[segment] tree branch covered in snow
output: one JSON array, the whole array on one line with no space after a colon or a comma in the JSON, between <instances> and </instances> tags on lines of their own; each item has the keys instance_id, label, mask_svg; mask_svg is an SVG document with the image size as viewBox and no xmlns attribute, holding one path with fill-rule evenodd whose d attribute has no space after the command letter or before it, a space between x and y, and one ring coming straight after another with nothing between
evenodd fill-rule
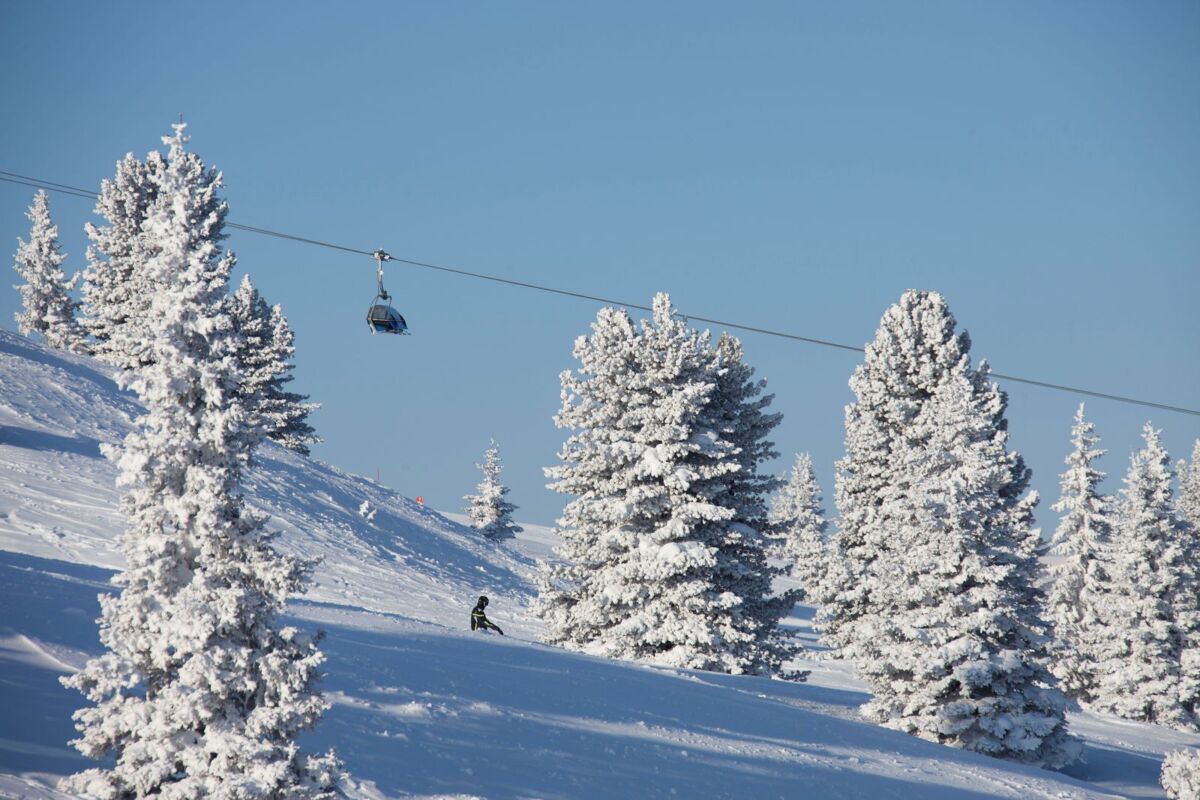
<instances>
[{"instance_id":1,"label":"tree branch covered in snow","mask_svg":"<svg viewBox=\"0 0 1200 800\"><path fill-rule=\"evenodd\" d=\"M1161 769L1161 784L1171 800L1194 800L1200 797L1200 751L1192 749L1175 751L1167 754Z\"/></svg>"}]
</instances>

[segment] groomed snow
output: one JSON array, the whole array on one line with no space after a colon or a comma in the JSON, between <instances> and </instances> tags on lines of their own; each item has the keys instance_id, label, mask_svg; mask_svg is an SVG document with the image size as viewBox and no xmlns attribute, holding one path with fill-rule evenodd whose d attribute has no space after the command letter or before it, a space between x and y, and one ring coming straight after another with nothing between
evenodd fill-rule
<instances>
[{"instance_id":1,"label":"groomed snow","mask_svg":"<svg viewBox=\"0 0 1200 800\"><path fill-rule=\"evenodd\" d=\"M537 644L540 623L528 613L535 559L549 556L554 532L531 525L507 546L485 543L454 514L442 515L373 482L270 445L248 487L258 509L271 514L285 547L324 557L312 591L289 606L298 624L327 630L327 695L334 705L306 746L315 751L334 744L354 778L353 795L364 797L610 798L615 797L744 798L1040 798L1163 797L1156 780L1164 752L1200 742L1200 737L1091 714L1071 715L1072 730L1086 738L1088 763L1060 775L926 743L861 721L856 709L867 697L844 663L816 660L796 665L813 671L805 684L659 668L594 658ZM98 650L96 598L120 564L115 470L100 454L101 442L117 443L138 411L133 399L117 390L106 370L86 358L49 351L5 330L0 335L0 709L0 798L58 798L54 778L92 765L65 744L73 735L70 714L83 700L56 680ZM488 611L509 637L474 635L466 630L469 609L481 592L493 599ZM800 606L790 622L808 636L810 610ZM369 523L358 511L365 500L377 513Z\"/></svg>"}]
</instances>

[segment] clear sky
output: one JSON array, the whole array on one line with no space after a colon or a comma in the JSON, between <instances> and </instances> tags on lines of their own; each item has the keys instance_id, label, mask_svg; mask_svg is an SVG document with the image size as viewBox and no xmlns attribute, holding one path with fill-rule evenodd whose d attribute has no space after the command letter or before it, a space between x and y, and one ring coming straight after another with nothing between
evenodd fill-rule
<instances>
[{"instance_id":1,"label":"clear sky","mask_svg":"<svg viewBox=\"0 0 1200 800\"><path fill-rule=\"evenodd\" d=\"M224 171L232 221L644 305L665 289L684 312L860 345L870 339L884 309L907 287L939 290L997 371L1199 408L1200 393L1200 6L1193 2L1089 2L623 3L5 3L0 10L0 169L96 189L124 152L147 153L183 112L197 152ZM375 287L368 258L233 231L228 243L269 301L282 303L297 333L297 387L325 405L312 421L326 440L314 455L448 510L460 510L490 436L498 439L519 517L551 523L565 500L543 488L564 434L551 423L574 338L587 331L598 305L409 267L392 267L386 280L415 335L372 338L362 319ZM781 471L796 451L811 450L828 501L842 442L842 412L857 355L745 333L746 354L776 395ZM1038 518L1049 529L1076 396L1010 384L1012 443L1026 455L1044 498ZM1115 489L1147 418L1161 428L1172 456L1185 456L1200 433L1200 418L1094 400L1087 405L1111 454L1102 462ZM82 268L89 202L60 195L50 198L71 267ZM33 190L0 182L0 241L13 252ZM0 323L11 328L18 295L0 291Z\"/></svg>"}]
</instances>

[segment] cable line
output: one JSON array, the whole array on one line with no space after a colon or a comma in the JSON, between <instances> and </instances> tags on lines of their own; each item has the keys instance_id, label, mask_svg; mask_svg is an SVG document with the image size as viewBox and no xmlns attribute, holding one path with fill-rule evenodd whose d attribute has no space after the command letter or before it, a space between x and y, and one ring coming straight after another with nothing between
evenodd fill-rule
<instances>
[{"instance_id":1,"label":"cable line","mask_svg":"<svg viewBox=\"0 0 1200 800\"><path fill-rule=\"evenodd\" d=\"M226 226L231 228L292 241L363 255L373 256L375 251L362 250L289 234L232 222L226 222Z\"/></svg>"},{"instance_id":2,"label":"cable line","mask_svg":"<svg viewBox=\"0 0 1200 800\"><path fill-rule=\"evenodd\" d=\"M11 172L0 170L0 181L39 188L93 200L98 199L98 194L81 188L52 182ZM284 233L232 222L226 222L227 227L299 242L365 255L372 255L372 251L359 250Z\"/></svg>"},{"instance_id":3,"label":"cable line","mask_svg":"<svg viewBox=\"0 0 1200 800\"><path fill-rule=\"evenodd\" d=\"M553 294L646 311L653 311L648 306L531 283L424 262L389 256L386 260L422 268ZM991 372L990 377L1063 392L1195 416L1200 416L1199 410L995 372ZM858 353L864 353L864 347L856 346L728 321L684 314L687 319L716 326ZM227 227L257 234L367 256L374 258L376 251L350 247L264 228L230 222L226 222ZM81 188L16 173L0 170L0 181L38 188L93 200L99 198L96 193Z\"/></svg>"},{"instance_id":4,"label":"cable line","mask_svg":"<svg viewBox=\"0 0 1200 800\"><path fill-rule=\"evenodd\" d=\"M71 195L88 199L97 199L97 194L86 190L48 182L9 172L0 171L0 181L23 185Z\"/></svg>"}]
</instances>

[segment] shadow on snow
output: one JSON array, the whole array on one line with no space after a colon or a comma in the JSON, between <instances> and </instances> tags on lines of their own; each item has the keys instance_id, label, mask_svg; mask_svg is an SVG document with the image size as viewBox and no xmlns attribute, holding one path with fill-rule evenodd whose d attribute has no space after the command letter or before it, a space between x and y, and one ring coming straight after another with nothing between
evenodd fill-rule
<instances>
[{"instance_id":1,"label":"shadow on snow","mask_svg":"<svg viewBox=\"0 0 1200 800\"><path fill-rule=\"evenodd\" d=\"M305 748L337 747L357 781L373 781L384 794L479 793L491 798L730 797L866 797L979 798L1003 794L1017 773L1057 780L1055 775L941 747L855 720L807 710L803 705L820 703L850 708L862 702L863 693L753 678L657 668L593 658L541 645L447 629L376 614L383 631L326 624L327 695L335 704L316 731L304 735ZM110 570L0 551L0 703L0 772L70 773L94 765L66 745L75 733L69 716L84 700L56 680L86 653L97 653L97 593L109 590ZM1129 768L1157 770L1157 760L1139 754L1093 748L1092 762L1114 759L1105 771L1124 776ZM362 613L328 606L329 613Z\"/></svg>"},{"instance_id":2,"label":"shadow on snow","mask_svg":"<svg viewBox=\"0 0 1200 800\"><path fill-rule=\"evenodd\" d=\"M101 458L100 441L91 437L81 436L69 437L12 426L0 425L0 445L8 445L38 451L52 451L94 458Z\"/></svg>"}]
</instances>

